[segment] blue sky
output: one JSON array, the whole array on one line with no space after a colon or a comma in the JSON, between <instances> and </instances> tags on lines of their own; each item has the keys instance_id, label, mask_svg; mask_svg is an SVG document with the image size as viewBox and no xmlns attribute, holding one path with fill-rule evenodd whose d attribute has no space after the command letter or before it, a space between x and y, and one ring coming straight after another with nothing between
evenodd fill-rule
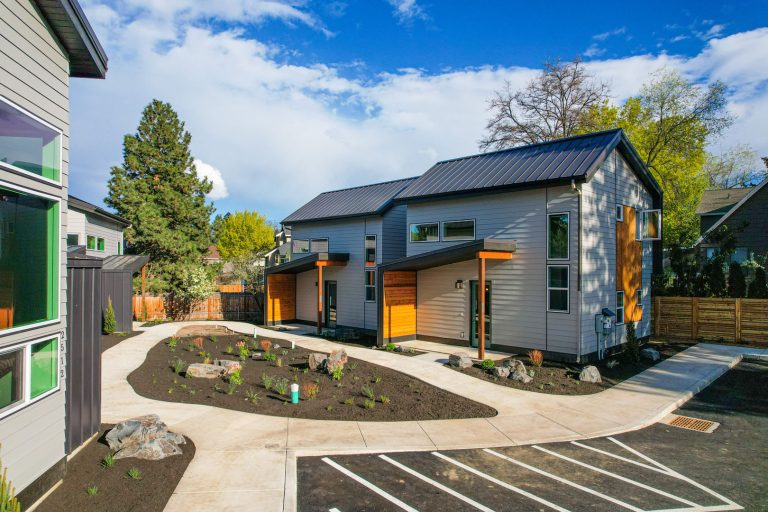
<instances>
[{"instance_id":1,"label":"blue sky","mask_svg":"<svg viewBox=\"0 0 768 512\"><path fill-rule=\"evenodd\" d=\"M747 143L761 155L768 154L768 6L761 2L649 2L627 9L612 1L575 7L574 2L473 2L402 0L362 0L315 2L296 0L82 0L87 14L111 60L106 81L72 80L70 192L98 204L105 195L110 166L122 162L122 135L134 131L142 108L155 97L171 103L187 123L199 171L212 178L216 186L211 196L220 212L255 208L277 222L320 191L420 174L437 160L475 152L486 120L485 100L507 80L518 88L534 77L544 60L583 56L590 72L610 85L614 102L622 102L662 67L673 67L702 85L719 78L729 84L729 108L738 119L731 129L709 149L716 153Z\"/></svg>"}]
</instances>

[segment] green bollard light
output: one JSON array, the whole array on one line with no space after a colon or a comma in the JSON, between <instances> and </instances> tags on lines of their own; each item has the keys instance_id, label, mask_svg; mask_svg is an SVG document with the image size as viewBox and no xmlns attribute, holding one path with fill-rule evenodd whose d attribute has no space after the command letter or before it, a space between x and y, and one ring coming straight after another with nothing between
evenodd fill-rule
<instances>
[{"instance_id":1,"label":"green bollard light","mask_svg":"<svg viewBox=\"0 0 768 512\"><path fill-rule=\"evenodd\" d=\"M299 401L299 387L298 383L292 383L291 386L291 403L296 405Z\"/></svg>"}]
</instances>

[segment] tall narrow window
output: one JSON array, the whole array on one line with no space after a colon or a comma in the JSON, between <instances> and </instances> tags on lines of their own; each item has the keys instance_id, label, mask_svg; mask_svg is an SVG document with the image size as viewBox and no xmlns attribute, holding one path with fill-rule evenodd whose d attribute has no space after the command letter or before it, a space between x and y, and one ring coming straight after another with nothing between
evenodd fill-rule
<instances>
[{"instance_id":1,"label":"tall narrow window","mask_svg":"<svg viewBox=\"0 0 768 512\"><path fill-rule=\"evenodd\" d=\"M616 300L616 324L623 324L625 320L625 316L624 291L617 291Z\"/></svg>"},{"instance_id":2,"label":"tall narrow window","mask_svg":"<svg viewBox=\"0 0 768 512\"><path fill-rule=\"evenodd\" d=\"M90 250L96 250L96 237L88 234L87 239L87 249Z\"/></svg>"},{"instance_id":3,"label":"tall narrow window","mask_svg":"<svg viewBox=\"0 0 768 512\"><path fill-rule=\"evenodd\" d=\"M101 237L100 236L97 240L97 250L101 252L103 252L105 249L105 239Z\"/></svg>"},{"instance_id":4,"label":"tall narrow window","mask_svg":"<svg viewBox=\"0 0 768 512\"><path fill-rule=\"evenodd\" d=\"M616 218L617 222L623 222L624 218L623 211L624 209L623 205L619 204L620 205L616 205Z\"/></svg>"},{"instance_id":5,"label":"tall narrow window","mask_svg":"<svg viewBox=\"0 0 768 512\"><path fill-rule=\"evenodd\" d=\"M377 239L376 235L366 235L365 238L364 254L365 258L365 265L376 265L376 251Z\"/></svg>"},{"instance_id":6,"label":"tall narrow window","mask_svg":"<svg viewBox=\"0 0 768 512\"><path fill-rule=\"evenodd\" d=\"M13 350L0 354L0 413L11 407L23 400L24 394L23 378L24 358L24 348L18 348Z\"/></svg>"},{"instance_id":7,"label":"tall narrow window","mask_svg":"<svg viewBox=\"0 0 768 512\"><path fill-rule=\"evenodd\" d=\"M373 270L365 270L365 301L372 302L376 300L376 272Z\"/></svg>"},{"instance_id":8,"label":"tall narrow window","mask_svg":"<svg viewBox=\"0 0 768 512\"><path fill-rule=\"evenodd\" d=\"M439 228L438 223L428 223L424 224L410 224L410 242L437 242L439 239Z\"/></svg>"},{"instance_id":9,"label":"tall narrow window","mask_svg":"<svg viewBox=\"0 0 768 512\"><path fill-rule=\"evenodd\" d=\"M54 181L60 181L61 153L61 132L49 125L27 113L0 97L0 166L3 165L35 174Z\"/></svg>"},{"instance_id":10,"label":"tall narrow window","mask_svg":"<svg viewBox=\"0 0 768 512\"><path fill-rule=\"evenodd\" d=\"M547 310L555 312L569 312L569 265L549 265L547 268Z\"/></svg>"},{"instance_id":11,"label":"tall narrow window","mask_svg":"<svg viewBox=\"0 0 768 512\"><path fill-rule=\"evenodd\" d=\"M661 210L644 210L642 213L642 238L645 240L661 240Z\"/></svg>"},{"instance_id":12,"label":"tall narrow window","mask_svg":"<svg viewBox=\"0 0 768 512\"><path fill-rule=\"evenodd\" d=\"M569 259L569 213L556 213L548 215L548 259Z\"/></svg>"},{"instance_id":13,"label":"tall narrow window","mask_svg":"<svg viewBox=\"0 0 768 512\"><path fill-rule=\"evenodd\" d=\"M57 387L58 383L58 339L52 339L31 345L30 384L30 397L34 398L43 394Z\"/></svg>"}]
</instances>

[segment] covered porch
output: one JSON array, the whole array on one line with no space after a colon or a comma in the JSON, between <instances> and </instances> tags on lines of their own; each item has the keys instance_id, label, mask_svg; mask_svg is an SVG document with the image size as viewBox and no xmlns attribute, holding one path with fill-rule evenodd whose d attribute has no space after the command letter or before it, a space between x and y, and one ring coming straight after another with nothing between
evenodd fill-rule
<instances>
[{"instance_id":1,"label":"covered porch","mask_svg":"<svg viewBox=\"0 0 768 512\"><path fill-rule=\"evenodd\" d=\"M297 322L297 275L306 272L312 271L316 272L316 293L314 298L316 305L316 329L318 334L322 333L323 323L323 307L325 302L323 280L323 270L328 267L341 266L346 266L349 259L349 253L332 253L323 252L306 255L279 265L267 268L265 272L265 308L264 317L265 325L270 326Z\"/></svg>"},{"instance_id":2,"label":"covered porch","mask_svg":"<svg viewBox=\"0 0 768 512\"><path fill-rule=\"evenodd\" d=\"M419 295L418 290L419 272L464 262L476 261L476 283L486 283L486 267L488 260L511 260L516 249L516 241L488 238L459 244L398 260L380 267L378 278L378 344L383 345L390 342L409 342L414 340L427 341L423 332L419 330ZM470 320L470 331L475 330L466 341L467 347L475 336L477 340L486 340L486 293L477 293L472 289L476 307L468 314L477 316ZM485 343L477 342L478 358L482 359L486 357ZM450 284L458 290L464 290L465 281L460 279ZM459 303L460 315L464 314L464 306ZM449 275L444 279L454 279Z\"/></svg>"}]
</instances>

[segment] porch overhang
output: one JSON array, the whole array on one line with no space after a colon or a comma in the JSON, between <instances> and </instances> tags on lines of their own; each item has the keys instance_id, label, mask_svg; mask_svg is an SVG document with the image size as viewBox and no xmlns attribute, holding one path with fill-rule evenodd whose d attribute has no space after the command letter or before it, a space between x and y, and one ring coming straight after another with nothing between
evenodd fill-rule
<instances>
[{"instance_id":1,"label":"porch overhang","mask_svg":"<svg viewBox=\"0 0 768 512\"><path fill-rule=\"evenodd\" d=\"M516 241L490 238L486 238L456 245L396 260L380 267L381 272L406 270L415 271L481 258L490 259L509 259L516 250Z\"/></svg>"},{"instance_id":2,"label":"porch overhang","mask_svg":"<svg viewBox=\"0 0 768 512\"><path fill-rule=\"evenodd\" d=\"M323 252L321 253L313 253L306 256L299 257L291 261L274 266L266 268L265 272L267 275L276 274L296 274L312 270L320 266L345 266L349 258L349 253L331 253Z\"/></svg>"}]
</instances>

